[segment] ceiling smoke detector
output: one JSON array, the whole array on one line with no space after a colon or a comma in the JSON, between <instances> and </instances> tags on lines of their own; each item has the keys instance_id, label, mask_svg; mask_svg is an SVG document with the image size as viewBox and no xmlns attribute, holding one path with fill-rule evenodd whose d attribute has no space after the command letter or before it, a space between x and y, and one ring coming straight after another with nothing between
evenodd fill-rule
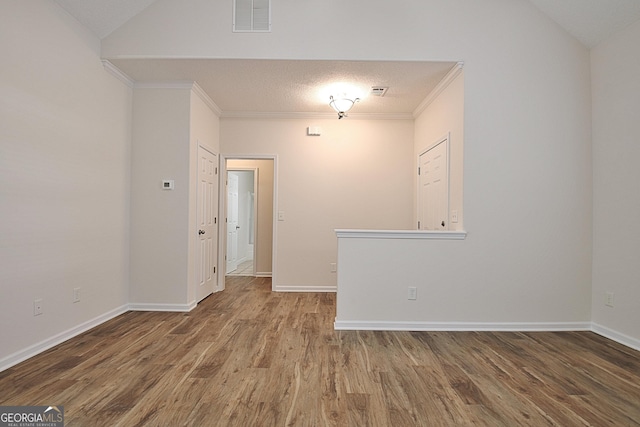
<instances>
[{"instance_id":1,"label":"ceiling smoke detector","mask_svg":"<svg viewBox=\"0 0 640 427\"><path fill-rule=\"evenodd\" d=\"M378 86L375 86L371 87L371 95L380 97L384 96L389 88L387 87Z\"/></svg>"}]
</instances>

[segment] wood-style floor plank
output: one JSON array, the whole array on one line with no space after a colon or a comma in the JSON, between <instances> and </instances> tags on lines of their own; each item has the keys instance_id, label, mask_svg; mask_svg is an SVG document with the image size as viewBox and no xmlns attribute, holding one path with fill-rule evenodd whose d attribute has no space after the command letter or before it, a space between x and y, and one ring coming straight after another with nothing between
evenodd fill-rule
<instances>
[{"instance_id":1,"label":"wood-style floor plank","mask_svg":"<svg viewBox=\"0 0 640 427\"><path fill-rule=\"evenodd\" d=\"M322 293L273 293L269 278L229 277L226 291L208 297L189 313L128 312L58 346L0 373L0 405L64 405L67 426L433 426L640 426L640 353L589 332L526 333L522 332L404 332L334 331L335 295Z\"/></svg>"}]
</instances>

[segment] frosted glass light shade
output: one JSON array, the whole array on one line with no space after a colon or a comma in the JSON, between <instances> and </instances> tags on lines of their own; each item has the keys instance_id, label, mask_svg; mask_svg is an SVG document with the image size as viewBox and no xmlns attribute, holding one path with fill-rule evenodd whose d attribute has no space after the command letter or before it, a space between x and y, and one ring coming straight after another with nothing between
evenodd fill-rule
<instances>
[{"instance_id":1,"label":"frosted glass light shade","mask_svg":"<svg viewBox=\"0 0 640 427\"><path fill-rule=\"evenodd\" d=\"M347 112L352 108L355 102L359 101L358 97L353 100L345 97L346 96L340 97L336 97L330 96L330 105L338 114L339 118L345 117Z\"/></svg>"}]
</instances>

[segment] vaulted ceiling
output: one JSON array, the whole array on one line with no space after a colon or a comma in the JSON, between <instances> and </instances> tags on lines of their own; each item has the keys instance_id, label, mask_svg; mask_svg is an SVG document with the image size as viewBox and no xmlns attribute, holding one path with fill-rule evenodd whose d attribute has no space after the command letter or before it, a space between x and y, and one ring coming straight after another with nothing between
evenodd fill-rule
<instances>
[{"instance_id":1,"label":"vaulted ceiling","mask_svg":"<svg viewBox=\"0 0 640 427\"><path fill-rule=\"evenodd\" d=\"M327 86L335 81L347 81L355 83L360 96L367 96L370 86L384 86L390 88L383 100L371 96L357 108L360 113L394 115L410 115L456 64L451 62L311 61L296 61L201 59L178 60L156 59L112 60L113 64L137 82L196 81L225 114L297 112L301 113L329 111ZM588 48L594 47L608 37L640 19L640 0L529 0ZM107 36L157 0L54 0L101 39Z\"/></svg>"},{"instance_id":2,"label":"vaulted ceiling","mask_svg":"<svg viewBox=\"0 0 640 427\"><path fill-rule=\"evenodd\" d=\"M636 21L640 19L640 0L528 0L531 2L589 48L593 47L611 35ZM54 0L59 4L100 38L104 38L131 18L139 13L157 0Z\"/></svg>"}]
</instances>

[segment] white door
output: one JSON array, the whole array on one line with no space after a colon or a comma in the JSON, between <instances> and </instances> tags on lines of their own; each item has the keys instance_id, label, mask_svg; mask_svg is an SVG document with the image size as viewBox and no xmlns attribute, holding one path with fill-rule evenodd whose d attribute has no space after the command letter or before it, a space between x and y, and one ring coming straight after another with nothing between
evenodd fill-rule
<instances>
[{"instance_id":1,"label":"white door","mask_svg":"<svg viewBox=\"0 0 640 427\"><path fill-rule=\"evenodd\" d=\"M419 204L418 221L418 229L425 230L448 230L449 179L448 174L448 139L447 137L419 156L419 189L418 200Z\"/></svg>"},{"instance_id":2,"label":"white door","mask_svg":"<svg viewBox=\"0 0 640 427\"><path fill-rule=\"evenodd\" d=\"M217 286L216 264L217 256L217 209L218 203L217 156L202 147L198 147L198 188L197 203L198 207L197 218L199 242L198 273L198 284L196 293L197 301L200 301L213 292Z\"/></svg>"},{"instance_id":3,"label":"white door","mask_svg":"<svg viewBox=\"0 0 640 427\"><path fill-rule=\"evenodd\" d=\"M239 208L238 177L234 172L228 172L227 177L227 250L226 271L227 273L235 271L238 266L238 235L239 223L238 212Z\"/></svg>"}]
</instances>

